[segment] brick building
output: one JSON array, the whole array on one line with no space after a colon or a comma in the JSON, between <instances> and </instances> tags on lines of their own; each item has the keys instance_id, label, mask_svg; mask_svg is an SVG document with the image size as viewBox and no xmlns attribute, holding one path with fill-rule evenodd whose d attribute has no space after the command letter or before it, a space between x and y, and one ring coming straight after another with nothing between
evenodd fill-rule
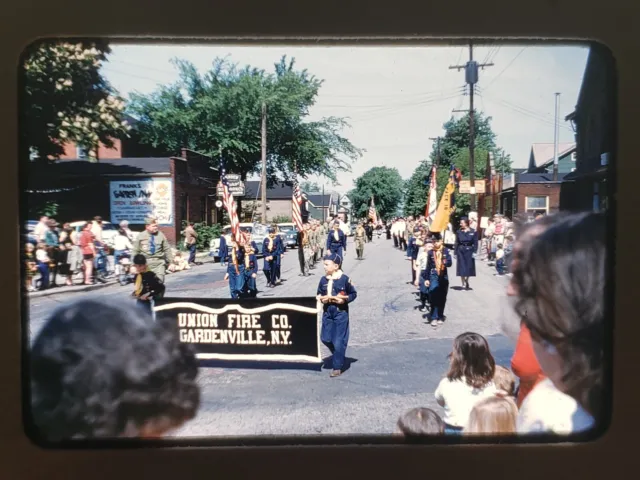
<instances>
[{"instance_id":1,"label":"brick building","mask_svg":"<svg viewBox=\"0 0 640 480\"><path fill-rule=\"evenodd\" d=\"M522 214L533 216L537 213L553 213L558 211L560 207L560 192L563 179L567 174L558 174L558 181L553 181L553 174L521 172L512 174L512 178L504 181L504 187L501 192L501 202L502 206L501 213L510 219Z\"/></svg>"},{"instance_id":2,"label":"brick building","mask_svg":"<svg viewBox=\"0 0 640 480\"><path fill-rule=\"evenodd\" d=\"M125 158L104 158L95 163L84 159L64 159L46 164L31 164L27 177L28 203L54 202L58 205L57 221L62 222L90 219L97 215L114 224L127 219L134 230L143 230L144 220L148 215L154 215L158 218L161 230L174 245L179 241L184 221L210 224L219 222L219 210L215 208L215 187L219 179L218 171L210 167L211 161L209 157L183 149L180 156Z\"/></svg>"}]
</instances>

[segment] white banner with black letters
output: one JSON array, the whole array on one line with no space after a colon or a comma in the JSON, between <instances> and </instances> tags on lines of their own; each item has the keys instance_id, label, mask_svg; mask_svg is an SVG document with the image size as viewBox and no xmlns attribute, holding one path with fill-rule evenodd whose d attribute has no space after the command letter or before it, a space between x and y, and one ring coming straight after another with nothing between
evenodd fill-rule
<instances>
[{"instance_id":1,"label":"white banner with black letters","mask_svg":"<svg viewBox=\"0 0 640 480\"><path fill-rule=\"evenodd\" d=\"M320 309L314 297L281 298L240 300L195 298L165 298L155 301L154 310L156 321L168 322L177 327L181 342L194 345L198 358L205 359L306 362L322 362L320 347Z\"/></svg>"}]
</instances>

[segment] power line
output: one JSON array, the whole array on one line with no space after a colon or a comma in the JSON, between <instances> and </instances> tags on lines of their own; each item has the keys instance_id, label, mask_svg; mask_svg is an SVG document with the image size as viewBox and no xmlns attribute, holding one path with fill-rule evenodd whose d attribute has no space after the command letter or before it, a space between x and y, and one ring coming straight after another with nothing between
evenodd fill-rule
<instances>
[{"instance_id":1,"label":"power line","mask_svg":"<svg viewBox=\"0 0 640 480\"><path fill-rule=\"evenodd\" d=\"M414 104L392 109L385 111L378 112L374 115L365 115L358 117L347 117L347 120L349 120L361 122L374 120L385 117L393 116L402 113L408 109L412 108L421 107L430 104L455 98L459 95L454 93L453 95L445 96L439 98L435 98L427 101L415 103Z\"/></svg>"},{"instance_id":2,"label":"power line","mask_svg":"<svg viewBox=\"0 0 640 480\"><path fill-rule=\"evenodd\" d=\"M485 87L484 86L485 91L487 89L512 65L515 61L528 47L529 46L524 46L516 55L507 65L503 70L499 72L497 76L492 79L489 84Z\"/></svg>"},{"instance_id":3,"label":"power line","mask_svg":"<svg viewBox=\"0 0 640 480\"><path fill-rule=\"evenodd\" d=\"M544 121L555 123L555 116L549 113L544 113L541 111L529 108L521 104L511 101L499 98L494 97L491 95L487 95L484 89L478 90L489 98L492 98L496 101L513 107L540 118L546 120Z\"/></svg>"}]
</instances>

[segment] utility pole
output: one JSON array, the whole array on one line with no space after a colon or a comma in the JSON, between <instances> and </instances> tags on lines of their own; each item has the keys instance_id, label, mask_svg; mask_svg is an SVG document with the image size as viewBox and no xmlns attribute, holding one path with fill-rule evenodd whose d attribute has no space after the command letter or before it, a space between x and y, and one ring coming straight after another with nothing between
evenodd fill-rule
<instances>
[{"instance_id":1,"label":"utility pole","mask_svg":"<svg viewBox=\"0 0 640 480\"><path fill-rule=\"evenodd\" d=\"M559 99L560 93L555 93L555 112L554 135L554 152L553 175L553 180L554 182L558 180L558 152L559 130L559 117L558 119L559 111Z\"/></svg>"},{"instance_id":2,"label":"utility pole","mask_svg":"<svg viewBox=\"0 0 640 480\"><path fill-rule=\"evenodd\" d=\"M473 58L473 43L469 42L469 61L464 65L449 66L450 69L465 70L465 79L469 87L470 106L469 107L469 158L470 180L471 204L471 211L476 211L475 170L474 152L475 148L474 109L474 97L475 85L477 84L479 75L478 74L480 68L493 66L493 63L478 64Z\"/></svg>"},{"instance_id":3,"label":"utility pole","mask_svg":"<svg viewBox=\"0 0 640 480\"><path fill-rule=\"evenodd\" d=\"M267 134L267 114L266 103L262 102L262 114L261 137L262 163L261 188L261 222L266 225L267 219L267 190L266 171L267 173L266 164Z\"/></svg>"},{"instance_id":4,"label":"utility pole","mask_svg":"<svg viewBox=\"0 0 640 480\"><path fill-rule=\"evenodd\" d=\"M326 220L325 207L324 199L325 200L324 196L325 194L325 189L324 184L323 182L322 189L322 218L323 224Z\"/></svg>"}]
</instances>

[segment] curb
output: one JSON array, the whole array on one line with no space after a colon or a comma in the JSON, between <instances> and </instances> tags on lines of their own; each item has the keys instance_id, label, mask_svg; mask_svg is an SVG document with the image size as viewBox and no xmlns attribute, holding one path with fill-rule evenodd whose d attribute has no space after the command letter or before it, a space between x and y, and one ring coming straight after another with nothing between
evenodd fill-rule
<instances>
[{"instance_id":1,"label":"curb","mask_svg":"<svg viewBox=\"0 0 640 480\"><path fill-rule=\"evenodd\" d=\"M100 283L93 285L81 285L70 287L62 285L42 291L29 292L26 297L30 299L68 293L78 293L92 291L114 285L119 285L117 279L111 279L104 283ZM195 258L203 263L212 263L213 260L208 253L197 254Z\"/></svg>"}]
</instances>

